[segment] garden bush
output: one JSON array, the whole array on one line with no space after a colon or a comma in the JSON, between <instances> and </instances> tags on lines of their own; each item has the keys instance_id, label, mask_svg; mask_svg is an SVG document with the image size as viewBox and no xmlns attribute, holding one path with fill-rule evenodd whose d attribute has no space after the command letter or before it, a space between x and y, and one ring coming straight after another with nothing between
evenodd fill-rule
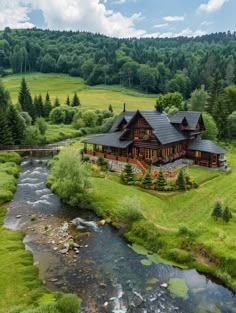
<instances>
[{"instance_id":1,"label":"garden bush","mask_svg":"<svg viewBox=\"0 0 236 313\"><path fill-rule=\"evenodd\" d=\"M62 298L58 300L57 305L58 311L61 313L77 313L79 312L80 302L77 296L72 294L67 294L62 297Z\"/></svg>"},{"instance_id":2,"label":"garden bush","mask_svg":"<svg viewBox=\"0 0 236 313\"><path fill-rule=\"evenodd\" d=\"M120 208L118 210L114 210L113 213L113 217L124 223L126 223L128 224L143 218L142 209L140 201L136 198L134 197L130 197L126 196L121 202L120 204Z\"/></svg>"},{"instance_id":3,"label":"garden bush","mask_svg":"<svg viewBox=\"0 0 236 313\"><path fill-rule=\"evenodd\" d=\"M171 249L169 252L169 257L173 260L180 263L187 263L192 261L192 256L189 252L182 249L174 248L176 249Z\"/></svg>"}]
</instances>

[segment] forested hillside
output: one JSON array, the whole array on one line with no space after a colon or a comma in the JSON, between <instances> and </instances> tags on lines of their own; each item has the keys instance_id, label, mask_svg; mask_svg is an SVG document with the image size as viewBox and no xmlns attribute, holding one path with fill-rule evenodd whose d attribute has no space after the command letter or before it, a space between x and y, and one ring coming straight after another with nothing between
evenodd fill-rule
<instances>
[{"instance_id":1,"label":"forested hillside","mask_svg":"<svg viewBox=\"0 0 236 313\"><path fill-rule=\"evenodd\" d=\"M111 38L101 35L82 32L64 32L35 29L23 30L12 30L7 28L0 33L0 73L4 74L5 70L11 68L14 73L22 73L36 71L47 73L55 72L62 73L68 73L73 76L81 76L89 85L106 84L121 84L131 87L137 87L149 92L162 93L179 91L185 99L189 98L192 91L204 85L208 90L217 70L224 88L236 82L236 68L235 64L236 54L236 33L218 33L195 38L184 38L186 37L159 39L146 38L136 39L123 39Z\"/></svg>"}]
</instances>

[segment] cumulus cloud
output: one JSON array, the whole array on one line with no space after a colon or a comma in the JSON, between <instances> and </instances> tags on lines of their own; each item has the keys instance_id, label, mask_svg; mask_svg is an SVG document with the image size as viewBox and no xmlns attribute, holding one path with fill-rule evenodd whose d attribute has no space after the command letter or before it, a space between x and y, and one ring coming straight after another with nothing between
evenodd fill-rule
<instances>
[{"instance_id":1,"label":"cumulus cloud","mask_svg":"<svg viewBox=\"0 0 236 313\"><path fill-rule=\"evenodd\" d=\"M209 0L208 3L205 4L201 4L198 9L201 11L204 11L210 13L218 10L222 8L221 7L229 0Z\"/></svg>"},{"instance_id":2,"label":"cumulus cloud","mask_svg":"<svg viewBox=\"0 0 236 313\"><path fill-rule=\"evenodd\" d=\"M62 0L58 1L54 0L0 0L0 5L1 9L0 16L0 27L3 28L7 26L14 28L24 28L35 26L31 23L30 24L28 15L29 11L34 9L42 11L47 28L59 30L79 30L103 33L109 36L122 37L140 37L146 34L145 30L136 28L135 23L142 18L141 13L136 13L130 16L126 16L119 12L107 9L105 5L106 1L101 2L98 0Z\"/></svg>"},{"instance_id":3,"label":"cumulus cloud","mask_svg":"<svg viewBox=\"0 0 236 313\"><path fill-rule=\"evenodd\" d=\"M165 37L171 38L183 36L186 37L194 37L201 36L206 34L206 31L200 30L195 30L195 31L189 28L187 28L179 32L175 33L173 32L169 32L163 33L158 36L161 38L167 38Z\"/></svg>"},{"instance_id":4,"label":"cumulus cloud","mask_svg":"<svg viewBox=\"0 0 236 313\"><path fill-rule=\"evenodd\" d=\"M23 4L19 5L19 1L17 0L0 0L0 29L4 29L5 27L16 28L31 28L34 26L30 21L29 17L28 16L29 10L28 6Z\"/></svg>"},{"instance_id":5,"label":"cumulus cloud","mask_svg":"<svg viewBox=\"0 0 236 313\"><path fill-rule=\"evenodd\" d=\"M165 16L167 17L163 17L163 21L164 20L168 22L185 21L183 20L185 19L184 16Z\"/></svg>"}]
</instances>

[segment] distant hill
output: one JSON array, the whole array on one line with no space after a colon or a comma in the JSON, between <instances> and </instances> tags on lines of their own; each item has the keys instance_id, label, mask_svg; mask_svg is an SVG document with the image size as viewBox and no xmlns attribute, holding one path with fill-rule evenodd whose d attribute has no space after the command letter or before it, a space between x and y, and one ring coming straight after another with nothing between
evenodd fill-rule
<instances>
[{"instance_id":1,"label":"distant hill","mask_svg":"<svg viewBox=\"0 0 236 313\"><path fill-rule=\"evenodd\" d=\"M216 70L220 72L224 87L236 82L236 33L219 33L193 38L180 37L176 38L159 38L123 39L111 38L101 35L83 32L74 32L41 30L36 28L27 30L13 30L8 28L0 32L0 73L3 74L10 70L14 73L22 73L35 71L45 73L62 73L82 77L90 85L104 84L108 85L119 84L126 86L139 88L148 93L156 93L180 91L186 99L193 90L204 85L208 89Z\"/></svg>"}]
</instances>

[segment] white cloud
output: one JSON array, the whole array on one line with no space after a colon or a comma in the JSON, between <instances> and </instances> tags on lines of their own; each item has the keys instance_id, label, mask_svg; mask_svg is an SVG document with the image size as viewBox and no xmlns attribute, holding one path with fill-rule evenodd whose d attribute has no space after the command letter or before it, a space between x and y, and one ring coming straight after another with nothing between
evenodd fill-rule
<instances>
[{"instance_id":1,"label":"white cloud","mask_svg":"<svg viewBox=\"0 0 236 313\"><path fill-rule=\"evenodd\" d=\"M165 16L167 17L163 17L163 21L164 20L168 22L183 21L184 21L185 17L183 16Z\"/></svg>"},{"instance_id":2,"label":"white cloud","mask_svg":"<svg viewBox=\"0 0 236 313\"><path fill-rule=\"evenodd\" d=\"M29 8L25 5L19 5L19 1L17 0L0 0L0 29L4 29L5 27L16 28L31 28L35 25L29 22L29 16L28 18Z\"/></svg>"},{"instance_id":3,"label":"white cloud","mask_svg":"<svg viewBox=\"0 0 236 313\"><path fill-rule=\"evenodd\" d=\"M112 3L116 4L123 4L127 1L125 0L117 0Z\"/></svg>"},{"instance_id":4,"label":"white cloud","mask_svg":"<svg viewBox=\"0 0 236 313\"><path fill-rule=\"evenodd\" d=\"M170 38L183 36L186 37L192 37L201 36L206 34L206 31L200 30L195 30L195 31L188 28L186 29L185 29L180 32L176 33L172 32L168 32L160 34L159 38L164 38L168 37Z\"/></svg>"},{"instance_id":5,"label":"white cloud","mask_svg":"<svg viewBox=\"0 0 236 313\"><path fill-rule=\"evenodd\" d=\"M202 11L204 11L210 13L218 10L222 8L221 7L229 0L208 0L208 3L205 4L201 4L198 9Z\"/></svg>"},{"instance_id":6,"label":"white cloud","mask_svg":"<svg viewBox=\"0 0 236 313\"><path fill-rule=\"evenodd\" d=\"M208 26L214 24L213 22L209 21L203 21L200 25L204 26Z\"/></svg>"},{"instance_id":7,"label":"white cloud","mask_svg":"<svg viewBox=\"0 0 236 313\"><path fill-rule=\"evenodd\" d=\"M106 0L102 3L98 0L62 0L58 1L52 0L22 0L27 4L31 5L33 9L41 10L44 17L45 23L49 29L64 30L76 30L98 32L109 36L122 37L140 37L147 33L145 30L136 28L135 23L142 18L141 13L136 13L130 16L126 16L119 12L116 12L112 10L107 10L105 4ZM21 0L12 0L18 4L15 8L16 12L20 6L21 8Z\"/></svg>"},{"instance_id":8,"label":"white cloud","mask_svg":"<svg viewBox=\"0 0 236 313\"><path fill-rule=\"evenodd\" d=\"M157 24L153 26L156 28L161 28L166 27L170 24L166 23L162 23L164 24Z\"/></svg>"}]
</instances>

